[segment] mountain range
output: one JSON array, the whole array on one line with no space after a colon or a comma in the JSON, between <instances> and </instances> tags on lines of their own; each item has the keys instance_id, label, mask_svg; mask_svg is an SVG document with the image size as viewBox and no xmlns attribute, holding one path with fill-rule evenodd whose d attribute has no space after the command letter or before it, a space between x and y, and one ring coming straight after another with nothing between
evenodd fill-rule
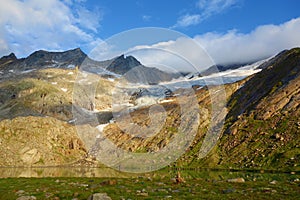
<instances>
[{"instance_id":1,"label":"mountain range","mask_svg":"<svg viewBox=\"0 0 300 200\"><path fill-rule=\"evenodd\" d=\"M162 71L156 68L147 67L141 64L137 59L132 56L127 56L121 55L112 59L103 61L96 61L90 58L79 48L75 49L62 52L50 52L42 50L37 51L25 58L18 59L13 53L7 56L3 56L0 60L0 68L2 76L8 75L10 73L23 73L29 70L37 70L43 68L59 68L66 69L78 67L85 71L104 75L117 76L121 76L130 82L137 83L157 84L157 83L165 81L169 81L180 76L179 74L173 74Z\"/></svg>"},{"instance_id":2,"label":"mountain range","mask_svg":"<svg viewBox=\"0 0 300 200\"><path fill-rule=\"evenodd\" d=\"M180 113L180 106L176 100L176 94L180 92L183 88L178 88L157 100L139 83L149 83L155 90L155 84L176 79L180 75L167 73L155 68L151 68L144 66L132 56L121 56L105 61L96 61L89 58L79 48L64 52L54 52L38 51L25 58L19 59L13 54L0 58L0 166L28 166L83 165L98 164L93 156L93 149L80 138L76 131L76 120L73 115L72 108L74 103L74 84L78 76L89 76L89 80L80 80L85 85L93 84L95 79L95 94L92 109L89 103L83 106L87 116L96 114L99 124L94 124L89 120L77 125L92 128L101 128L102 133L119 147L132 152L154 152L168 145L178 130L182 117ZM258 169L292 171L299 171L300 153L300 125L299 121L300 109L300 47L283 51L277 55L254 66L257 70L247 77L236 79L230 79L224 86L226 93L226 107L228 111L220 137L217 144L207 156L199 158L199 152L210 123L211 101L208 88L196 82L203 79L190 78L201 111L200 126L194 140L183 156L172 164L183 167L202 167L244 169ZM167 120L157 134L146 139L135 137L121 130L114 121L112 110L112 94L117 82L122 76L136 84L134 89L127 94L131 97L130 105L132 109L130 113L133 122L140 125L148 126L149 122L148 112L151 105L156 104L163 106L168 116ZM233 69L225 69L227 73L241 69L233 65ZM86 90L78 90L84 100Z\"/></svg>"}]
</instances>

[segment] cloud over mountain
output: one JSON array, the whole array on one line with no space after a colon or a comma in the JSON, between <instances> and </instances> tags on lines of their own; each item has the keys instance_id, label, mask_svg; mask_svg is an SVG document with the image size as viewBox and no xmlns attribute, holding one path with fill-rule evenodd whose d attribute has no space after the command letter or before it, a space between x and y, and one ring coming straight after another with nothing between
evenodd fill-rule
<instances>
[{"instance_id":1,"label":"cloud over mountain","mask_svg":"<svg viewBox=\"0 0 300 200\"><path fill-rule=\"evenodd\" d=\"M208 67L213 63L218 64L246 63L269 57L285 49L294 48L292 47L300 46L300 18L296 18L279 25L265 25L257 27L257 28L249 33L240 33L236 30L232 30L225 33L210 32L205 34L194 36L192 40L188 38L180 38L176 40L171 40L167 42L161 42L153 45L145 46L139 46L132 49L138 50L139 48L140 52L135 52L134 55L144 64L151 62L160 63L176 69L187 70L187 64L175 60L173 56L162 56L150 54L146 52L142 52L141 49L155 49L159 48L162 51L168 51L175 52L186 59L188 61L194 64L198 69L202 70ZM199 46L195 46L195 42L199 44ZM201 52L198 50L202 48Z\"/></svg>"},{"instance_id":2,"label":"cloud over mountain","mask_svg":"<svg viewBox=\"0 0 300 200\"><path fill-rule=\"evenodd\" d=\"M240 33L236 30L229 31L225 34L211 33L207 33L203 35L199 35L194 38L200 44L206 49L215 62L219 64L251 62L259 59L271 56L275 54L284 49L294 48L292 47L300 46L300 18L296 18L282 24L276 25L266 25L260 26L251 32L246 34Z\"/></svg>"}]
</instances>

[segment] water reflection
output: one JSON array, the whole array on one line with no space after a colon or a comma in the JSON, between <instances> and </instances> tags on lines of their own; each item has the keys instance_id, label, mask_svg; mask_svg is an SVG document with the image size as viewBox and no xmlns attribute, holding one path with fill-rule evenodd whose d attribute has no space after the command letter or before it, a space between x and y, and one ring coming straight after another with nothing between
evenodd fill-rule
<instances>
[{"instance_id":1,"label":"water reflection","mask_svg":"<svg viewBox=\"0 0 300 200\"><path fill-rule=\"evenodd\" d=\"M0 168L0 178L17 177L118 177L122 178L131 177L134 175L132 174L124 173L108 168L93 168L71 167L34 167L30 168L16 167L2 167L4 168Z\"/></svg>"},{"instance_id":2,"label":"water reflection","mask_svg":"<svg viewBox=\"0 0 300 200\"><path fill-rule=\"evenodd\" d=\"M113 169L109 168L94 168L72 167L34 167L30 168L18 167L0 167L0 178L10 178L23 177L27 178L32 177L40 178L49 177L86 177L109 178L130 178L147 177L163 179L167 178L167 181L175 177L179 170L173 169L167 169L148 173L138 174L128 173L117 171ZM181 176L186 180L193 179L206 180L223 181L228 179L237 178L243 178L247 181L251 181L268 180L270 181L275 180L287 181L298 180L300 179L299 172L285 173L273 171L266 172L260 171L240 171L218 170L209 169L205 170L186 170L184 169L180 171Z\"/></svg>"}]
</instances>

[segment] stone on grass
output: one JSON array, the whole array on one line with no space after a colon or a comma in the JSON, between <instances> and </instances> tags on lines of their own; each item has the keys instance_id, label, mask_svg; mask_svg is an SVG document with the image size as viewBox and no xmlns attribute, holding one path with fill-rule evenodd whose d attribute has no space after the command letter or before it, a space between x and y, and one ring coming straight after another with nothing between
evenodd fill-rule
<instances>
[{"instance_id":1,"label":"stone on grass","mask_svg":"<svg viewBox=\"0 0 300 200\"><path fill-rule=\"evenodd\" d=\"M245 182L244 178L235 178L233 179L228 179L227 182L236 183L244 183Z\"/></svg>"},{"instance_id":2,"label":"stone on grass","mask_svg":"<svg viewBox=\"0 0 300 200\"><path fill-rule=\"evenodd\" d=\"M20 197L19 197L15 200L36 200L36 197L34 196L22 196Z\"/></svg>"},{"instance_id":3,"label":"stone on grass","mask_svg":"<svg viewBox=\"0 0 300 200\"><path fill-rule=\"evenodd\" d=\"M91 195L90 195L87 200L113 200L105 193L96 193Z\"/></svg>"}]
</instances>

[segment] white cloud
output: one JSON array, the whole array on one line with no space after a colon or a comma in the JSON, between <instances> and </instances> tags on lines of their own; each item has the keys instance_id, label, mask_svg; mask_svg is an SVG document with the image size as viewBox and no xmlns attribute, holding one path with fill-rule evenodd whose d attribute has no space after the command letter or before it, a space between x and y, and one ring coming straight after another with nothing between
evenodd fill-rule
<instances>
[{"instance_id":1,"label":"white cloud","mask_svg":"<svg viewBox=\"0 0 300 200\"><path fill-rule=\"evenodd\" d=\"M142 18L145 22L149 22L151 20L152 16L148 15L143 15Z\"/></svg>"},{"instance_id":2,"label":"white cloud","mask_svg":"<svg viewBox=\"0 0 300 200\"><path fill-rule=\"evenodd\" d=\"M158 43L153 45L149 45L137 46L133 48L128 50L127 54L133 55L145 65L148 66L160 66L169 71L199 71L204 67L213 65L213 62L205 50L194 40L190 38L186 37L181 37L174 41L172 40Z\"/></svg>"},{"instance_id":3,"label":"white cloud","mask_svg":"<svg viewBox=\"0 0 300 200\"><path fill-rule=\"evenodd\" d=\"M199 24L201 20L201 16L196 14L197 15L191 15L187 14L185 15L180 17L177 22L172 28L181 27L185 27L193 25Z\"/></svg>"},{"instance_id":4,"label":"white cloud","mask_svg":"<svg viewBox=\"0 0 300 200\"><path fill-rule=\"evenodd\" d=\"M225 34L209 33L202 35L196 36L195 39L197 41L207 50L216 63L226 64L227 63L241 63L254 61L258 59L265 58L273 55L285 49L294 48L292 47L300 46L300 18L296 18L298 19L293 19L285 23L278 25L268 25L260 26L251 32L247 34L242 34L235 31L230 31Z\"/></svg>"},{"instance_id":5,"label":"white cloud","mask_svg":"<svg viewBox=\"0 0 300 200\"><path fill-rule=\"evenodd\" d=\"M17 0L12 0L8 1L4 0L0 0L0 41L2 45L0 45L0 56L14 51L18 56L26 56L34 51L39 49L56 50L64 50L77 47L82 45L86 45L98 39L94 37L93 32L96 32L98 27L100 26L99 21L102 19L99 13L94 14L85 8L76 3L76 1L66 0L62 1L58 0L50 0L46 1L34 0L21 1ZM71 6L79 5L73 10L72 11ZM93 18L92 20L88 20L87 18Z\"/></svg>"},{"instance_id":6,"label":"white cloud","mask_svg":"<svg viewBox=\"0 0 300 200\"><path fill-rule=\"evenodd\" d=\"M192 14L194 15L187 14L179 17L175 25L170 28L176 28L187 27L192 25L196 25L200 23L204 20L212 16L220 13L238 4L239 0L199 0L196 4L196 6L199 10L199 14Z\"/></svg>"},{"instance_id":7,"label":"white cloud","mask_svg":"<svg viewBox=\"0 0 300 200\"><path fill-rule=\"evenodd\" d=\"M103 15L99 9L96 9L92 12L84 7L83 6L79 6L77 9L77 13L78 17L77 19L78 23L81 27L85 27L87 29L92 31L96 33L98 32L97 30L100 26L100 21L102 20L103 16Z\"/></svg>"},{"instance_id":8,"label":"white cloud","mask_svg":"<svg viewBox=\"0 0 300 200\"><path fill-rule=\"evenodd\" d=\"M237 4L239 0L199 0L197 3L197 7L199 8L202 13L201 15L203 18L207 18L211 16L212 15L220 13L229 8Z\"/></svg>"},{"instance_id":9,"label":"white cloud","mask_svg":"<svg viewBox=\"0 0 300 200\"><path fill-rule=\"evenodd\" d=\"M229 31L224 34L212 33L208 33L196 36L192 39L188 38L181 38L174 40L163 42L148 46L137 46L129 50L129 52L138 58L143 64L147 65L153 63L165 65L178 70L186 71L187 69L191 69L187 63L182 61L181 56L196 66L199 71L203 70L214 64L222 64L243 63L250 62L269 57L276 54L285 49L289 49L295 47L300 46L300 17L279 25L266 25L257 27L256 29L249 33L245 34L240 33L235 30ZM196 41L199 45L195 45Z\"/></svg>"}]
</instances>

